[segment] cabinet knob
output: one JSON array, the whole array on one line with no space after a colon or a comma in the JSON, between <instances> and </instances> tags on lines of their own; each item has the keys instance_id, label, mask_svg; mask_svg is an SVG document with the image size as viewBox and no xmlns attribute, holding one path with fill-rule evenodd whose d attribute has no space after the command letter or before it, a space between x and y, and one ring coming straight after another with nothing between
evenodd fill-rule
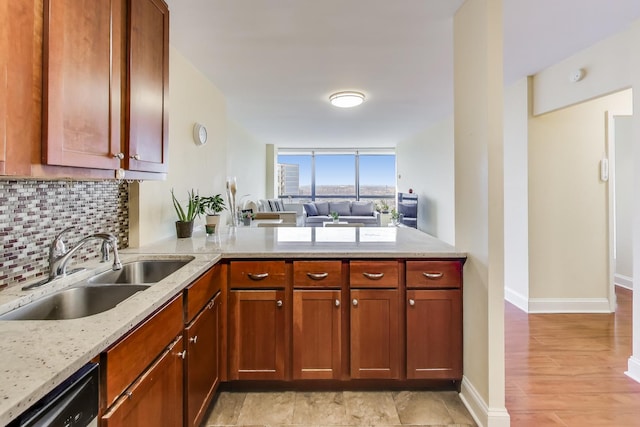
<instances>
[{"instance_id":1,"label":"cabinet knob","mask_svg":"<svg viewBox=\"0 0 640 427\"><path fill-rule=\"evenodd\" d=\"M442 277L443 277L443 272L423 272L423 274L426 278L434 280L434 279L438 279Z\"/></svg>"},{"instance_id":2,"label":"cabinet knob","mask_svg":"<svg viewBox=\"0 0 640 427\"><path fill-rule=\"evenodd\" d=\"M117 158L122 160L123 158L124 160L124 153L120 152L121 153L113 154L114 159L115 158Z\"/></svg>"},{"instance_id":3,"label":"cabinet knob","mask_svg":"<svg viewBox=\"0 0 640 427\"><path fill-rule=\"evenodd\" d=\"M134 154L136 155L130 156L130 158L138 161L141 160L141 156L138 154Z\"/></svg>"},{"instance_id":4,"label":"cabinet knob","mask_svg":"<svg viewBox=\"0 0 640 427\"><path fill-rule=\"evenodd\" d=\"M353 306L357 306L358 304L358 300L354 298L352 301Z\"/></svg>"},{"instance_id":5,"label":"cabinet knob","mask_svg":"<svg viewBox=\"0 0 640 427\"><path fill-rule=\"evenodd\" d=\"M186 357L187 351L185 350L181 352L179 352L178 351L177 356L182 358L183 359L187 358Z\"/></svg>"},{"instance_id":6,"label":"cabinet knob","mask_svg":"<svg viewBox=\"0 0 640 427\"><path fill-rule=\"evenodd\" d=\"M194 344L198 343L197 342L198 337L197 335L195 336L190 338L189 341Z\"/></svg>"},{"instance_id":7,"label":"cabinet knob","mask_svg":"<svg viewBox=\"0 0 640 427\"><path fill-rule=\"evenodd\" d=\"M133 392L128 390L128 391L125 392L125 396L126 395L128 399L131 399L133 394Z\"/></svg>"},{"instance_id":8,"label":"cabinet knob","mask_svg":"<svg viewBox=\"0 0 640 427\"><path fill-rule=\"evenodd\" d=\"M338 307L340 306L340 300L336 299L335 302L335 306Z\"/></svg>"},{"instance_id":9,"label":"cabinet knob","mask_svg":"<svg viewBox=\"0 0 640 427\"><path fill-rule=\"evenodd\" d=\"M410 306L414 306L415 304L415 300L413 299L409 299L409 301L408 301Z\"/></svg>"},{"instance_id":10,"label":"cabinet knob","mask_svg":"<svg viewBox=\"0 0 640 427\"><path fill-rule=\"evenodd\" d=\"M362 274L367 278L371 280L379 280L384 277L384 273L373 273L363 272Z\"/></svg>"},{"instance_id":11,"label":"cabinet knob","mask_svg":"<svg viewBox=\"0 0 640 427\"><path fill-rule=\"evenodd\" d=\"M283 301L281 300L277 300L276 303L277 307L282 307L283 305Z\"/></svg>"}]
</instances>

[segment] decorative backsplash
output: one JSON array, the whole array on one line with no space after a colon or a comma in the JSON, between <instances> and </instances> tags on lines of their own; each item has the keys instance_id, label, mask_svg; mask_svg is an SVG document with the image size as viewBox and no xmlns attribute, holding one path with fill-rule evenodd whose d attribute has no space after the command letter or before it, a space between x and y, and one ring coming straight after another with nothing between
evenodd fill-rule
<instances>
[{"instance_id":1,"label":"decorative backsplash","mask_svg":"<svg viewBox=\"0 0 640 427\"><path fill-rule=\"evenodd\" d=\"M82 181L0 180L0 288L17 284L48 273L48 259L49 245L56 235L68 226L76 229L66 234L65 243L72 245L84 236L99 232L110 232L118 237L119 248L128 248L128 231L129 227L128 206L129 190L127 182L107 181ZM74 257L74 259L87 260L98 257L100 243L96 241L87 243Z\"/></svg>"}]
</instances>

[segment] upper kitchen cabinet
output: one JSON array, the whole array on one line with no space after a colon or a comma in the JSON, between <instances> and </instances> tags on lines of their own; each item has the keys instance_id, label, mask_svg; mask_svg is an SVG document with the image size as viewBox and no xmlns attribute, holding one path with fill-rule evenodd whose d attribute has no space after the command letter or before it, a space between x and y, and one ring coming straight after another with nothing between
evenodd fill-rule
<instances>
[{"instance_id":1,"label":"upper kitchen cabinet","mask_svg":"<svg viewBox=\"0 0 640 427\"><path fill-rule=\"evenodd\" d=\"M40 130L41 58L42 54L40 37L33 34L40 34L41 27L36 20L36 14L42 15L42 7L27 1L1 1L0 6L0 175L31 175L31 146L37 144L39 148L41 134Z\"/></svg>"},{"instance_id":2,"label":"upper kitchen cabinet","mask_svg":"<svg viewBox=\"0 0 640 427\"><path fill-rule=\"evenodd\" d=\"M125 160L125 168L133 171L166 172L168 167L167 159L168 149L168 114L167 103L168 99L169 43L169 12L166 4L161 0L131 0L129 10L128 49L128 114L127 118L128 140L128 148Z\"/></svg>"},{"instance_id":3,"label":"upper kitchen cabinet","mask_svg":"<svg viewBox=\"0 0 640 427\"><path fill-rule=\"evenodd\" d=\"M167 173L168 126L168 51L169 11L163 0L34 0L15 2L3 2L0 8L0 125L0 174L42 177L163 179Z\"/></svg>"},{"instance_id":4,"label":"upper kitchen cabinet","mask_svg":"<svg viewBox=\"0 0 640 427\"><path fill-rule=\"evenodd\" d=\"M42 158L44 164L115 170L121 167L121 160L117 154L121 152L122 94L124 24L125 9L123 0L44 0L43 69L43 135Z\"/></svg>"}]
</instances>

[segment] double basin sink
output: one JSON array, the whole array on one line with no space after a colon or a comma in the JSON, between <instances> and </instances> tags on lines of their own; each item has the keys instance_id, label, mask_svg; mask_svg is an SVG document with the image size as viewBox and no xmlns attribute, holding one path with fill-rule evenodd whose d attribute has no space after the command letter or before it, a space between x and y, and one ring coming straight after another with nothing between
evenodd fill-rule
<instances>
[{"instance_id":1,"label":"double basin sink","mask_svg":"<svg viewBox=\"0 0 640 427\"><path fill-rule=\"evenodd\" d=\"M80 318L100 313L109 310L136 293L149 288L151 284L159 282L191 261L192 258L140 260L123 264L122 269L115 271L110 270L96 275L75 284L68 288L55 292L1 315L0 320L60 320Z\"/></svg>"}]
</instances>

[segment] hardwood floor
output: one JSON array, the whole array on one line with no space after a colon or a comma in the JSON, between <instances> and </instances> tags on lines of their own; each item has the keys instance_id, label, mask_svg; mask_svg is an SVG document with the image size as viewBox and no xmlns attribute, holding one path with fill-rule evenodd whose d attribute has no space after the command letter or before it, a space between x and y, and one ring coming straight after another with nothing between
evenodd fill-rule
<instances>
[{"instance_id":1,"label":"hardwood floor","mask_svg":"<svg viewBox=\"0 0 640 427\"><path fill-rule=\"evenodd\" d=\"M624 375L632 347L631 291L621 288L617 288L618 309L615 314L527 314L506 302L505 311L506 404L511 417L511 425L515 427L572 426L640 427L640 384Z\"/></svg>"}]
</instances>

